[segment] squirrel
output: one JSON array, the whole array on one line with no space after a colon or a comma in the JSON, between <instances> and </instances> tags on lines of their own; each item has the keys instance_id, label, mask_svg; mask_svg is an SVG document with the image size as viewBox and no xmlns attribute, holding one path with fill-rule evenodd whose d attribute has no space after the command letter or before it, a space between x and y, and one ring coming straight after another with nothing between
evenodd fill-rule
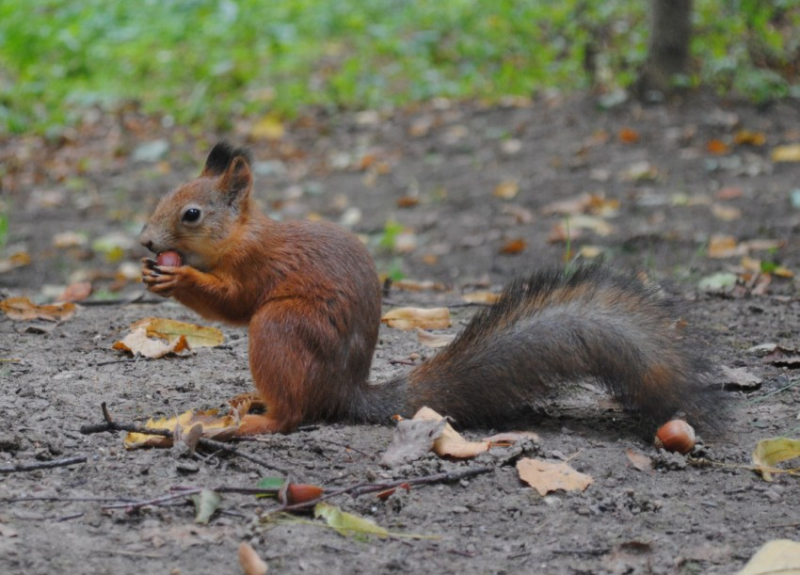
<instances>
[{"instance_id":1,"label":"squirrel","mask_svg":"<svg viewBox=\"0 0 800 575\"><path fill-rule=\"evenodd\" d=\"M511 282L494 305L479 311L450 345L406 374L380 385L369 384L368 377L379 330L382 302L380 281L370 252L356 236L331 222L275 221L259 211L252 197L253 178L249 151L220 142L211 151L200 176L163 196L139 236L140 243L152 252L178 251L180 266L159 265L151 258L142 258L143 282L152 293L175 299L206 318L249 327L249 361L255 387L268 408L266 414L248 414L242 418L239 435L294 431L300 424L319 421L388 422L394 414L411 414L424 405L452 418L461 427L488 427L505 424L526 405L541 405L547 393L577 379L594 378L653 430L680 410L696 423L713 423L717 405L707 387L707 372L690 340L682 333L673 302L636 278L618 276L602 265L579 265L570 270L543 270Z\"/></svg>"}]
</instances>

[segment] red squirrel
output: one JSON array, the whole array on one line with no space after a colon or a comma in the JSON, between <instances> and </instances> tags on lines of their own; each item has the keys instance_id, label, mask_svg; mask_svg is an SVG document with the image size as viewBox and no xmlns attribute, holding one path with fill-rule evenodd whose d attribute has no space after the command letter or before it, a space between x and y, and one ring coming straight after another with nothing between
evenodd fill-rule
<instances>
[{"instance_id":1,"label":"red squirrel","mask_svg":"<svg viewBox=\"0 0 800 575\"><path fill-rule=\"evenodd\" d=\"M673 304L634 278L623 278L598 265L578 266L571 270L544 270L511 282L495 305L480 311L448 347L407 374L380 385L369 384L368 377L379 330L382 290L370 252L353 234L331 223L303 221L276 222L259 211L252 198L253 179L248 151L219 142L211 151L200 176L164 196L140 233L140 242L152 252L178 251L182 264L165 267L148 258L143 258L143 280L150 292L174 298L206 318L249 327L249 362L255 386L268 408L266 415L246 415L238 432L243 435L276 432L289 433L303 423L321 421L388 422L393 414L410 415L424 405L453 418L460 427L489 426L505 423L526 405L541 404L548 391L583 378L596 379L653 430L680 409L697 424L713 419L715 403L705 390L705 372L686 338L677 329Z\"/></svg>"}]
</instances>

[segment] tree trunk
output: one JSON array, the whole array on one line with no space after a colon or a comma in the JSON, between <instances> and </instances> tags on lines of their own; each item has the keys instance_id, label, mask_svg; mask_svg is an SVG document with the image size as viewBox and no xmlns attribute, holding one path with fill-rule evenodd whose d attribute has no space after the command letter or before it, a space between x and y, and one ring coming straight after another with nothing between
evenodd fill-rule
<instances>
[{"instance_id":1,"label":"tree trunk","mask_svg":"<svg viewBox=\"0 0 800 575\"><path fill-rule=\"evenodd\" d=\"M645 100L658 100L673 92L676 87L673 80L675 75L686 74L689 68L689 48L691 36L691 24L692 0L651 0L650 29L650 36L647 61L637 82L639 97Z\"/></svg>"}]
</instances>

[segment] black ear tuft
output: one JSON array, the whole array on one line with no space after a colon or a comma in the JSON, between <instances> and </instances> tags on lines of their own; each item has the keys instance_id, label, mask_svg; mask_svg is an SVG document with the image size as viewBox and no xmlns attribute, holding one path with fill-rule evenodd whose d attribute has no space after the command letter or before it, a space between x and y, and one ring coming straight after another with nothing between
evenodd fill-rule
<instances>
[{"instance_id":1,"label":"black ear tuft","mask_svg":"<svg viewBox=\"0 0 800 575\"><path fill-rule=\"evenodd\" d=\"M215 145L209 154L202 175L207 176L218 176L224 174L232 161L237 157L243 157L249 165L251 162L251 156L249 152L246 148L235 148L225 141L221 141Z\"/></svg>"}]
</instances>

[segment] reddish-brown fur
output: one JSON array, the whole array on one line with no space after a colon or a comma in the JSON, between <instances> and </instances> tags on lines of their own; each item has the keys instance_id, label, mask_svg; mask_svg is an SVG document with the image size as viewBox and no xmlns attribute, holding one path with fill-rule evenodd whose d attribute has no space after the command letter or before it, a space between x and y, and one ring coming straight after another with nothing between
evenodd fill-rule
<instances>
[{"instance_id":1,"label":"reddish-brown fur","mask_svg":"<svg viewBox=\"0 0 800 575\"><path fill-rule=\"evenodd\" d=\"M379 281L369 253L356 237L333 224L318 222L276 222L257 211L251 198L252 179L247 152L219 143L212 151L200 177L181 186L162 199L140 235L140 242L155 253L177 250L184 264L178 267L158 266L154 260L143 259L143 279L149 290L166 297L171 296L207 318L250 326L249 355L254 384L268 407L268 414L246 416L239 433L289 432L303 422L325 420L387 421L393 413L409 414L424 404L455 417L461 425L491 425L504 422L526 403L535 403L549 390L571 380L589 377L601 382L629 407L639 412L649 427L660 424L680 408L696 420L712 421L716 406L703 387L704 371L684 337L671 327L675 319L673 307L653 290L634 279L616 277L598 266L578 268L571 273L545 271L511 283L496 306L477 315L452 345L407 375L377 387L367 381L378 332L381 302Z\"/></svg>"}]
</instances>

